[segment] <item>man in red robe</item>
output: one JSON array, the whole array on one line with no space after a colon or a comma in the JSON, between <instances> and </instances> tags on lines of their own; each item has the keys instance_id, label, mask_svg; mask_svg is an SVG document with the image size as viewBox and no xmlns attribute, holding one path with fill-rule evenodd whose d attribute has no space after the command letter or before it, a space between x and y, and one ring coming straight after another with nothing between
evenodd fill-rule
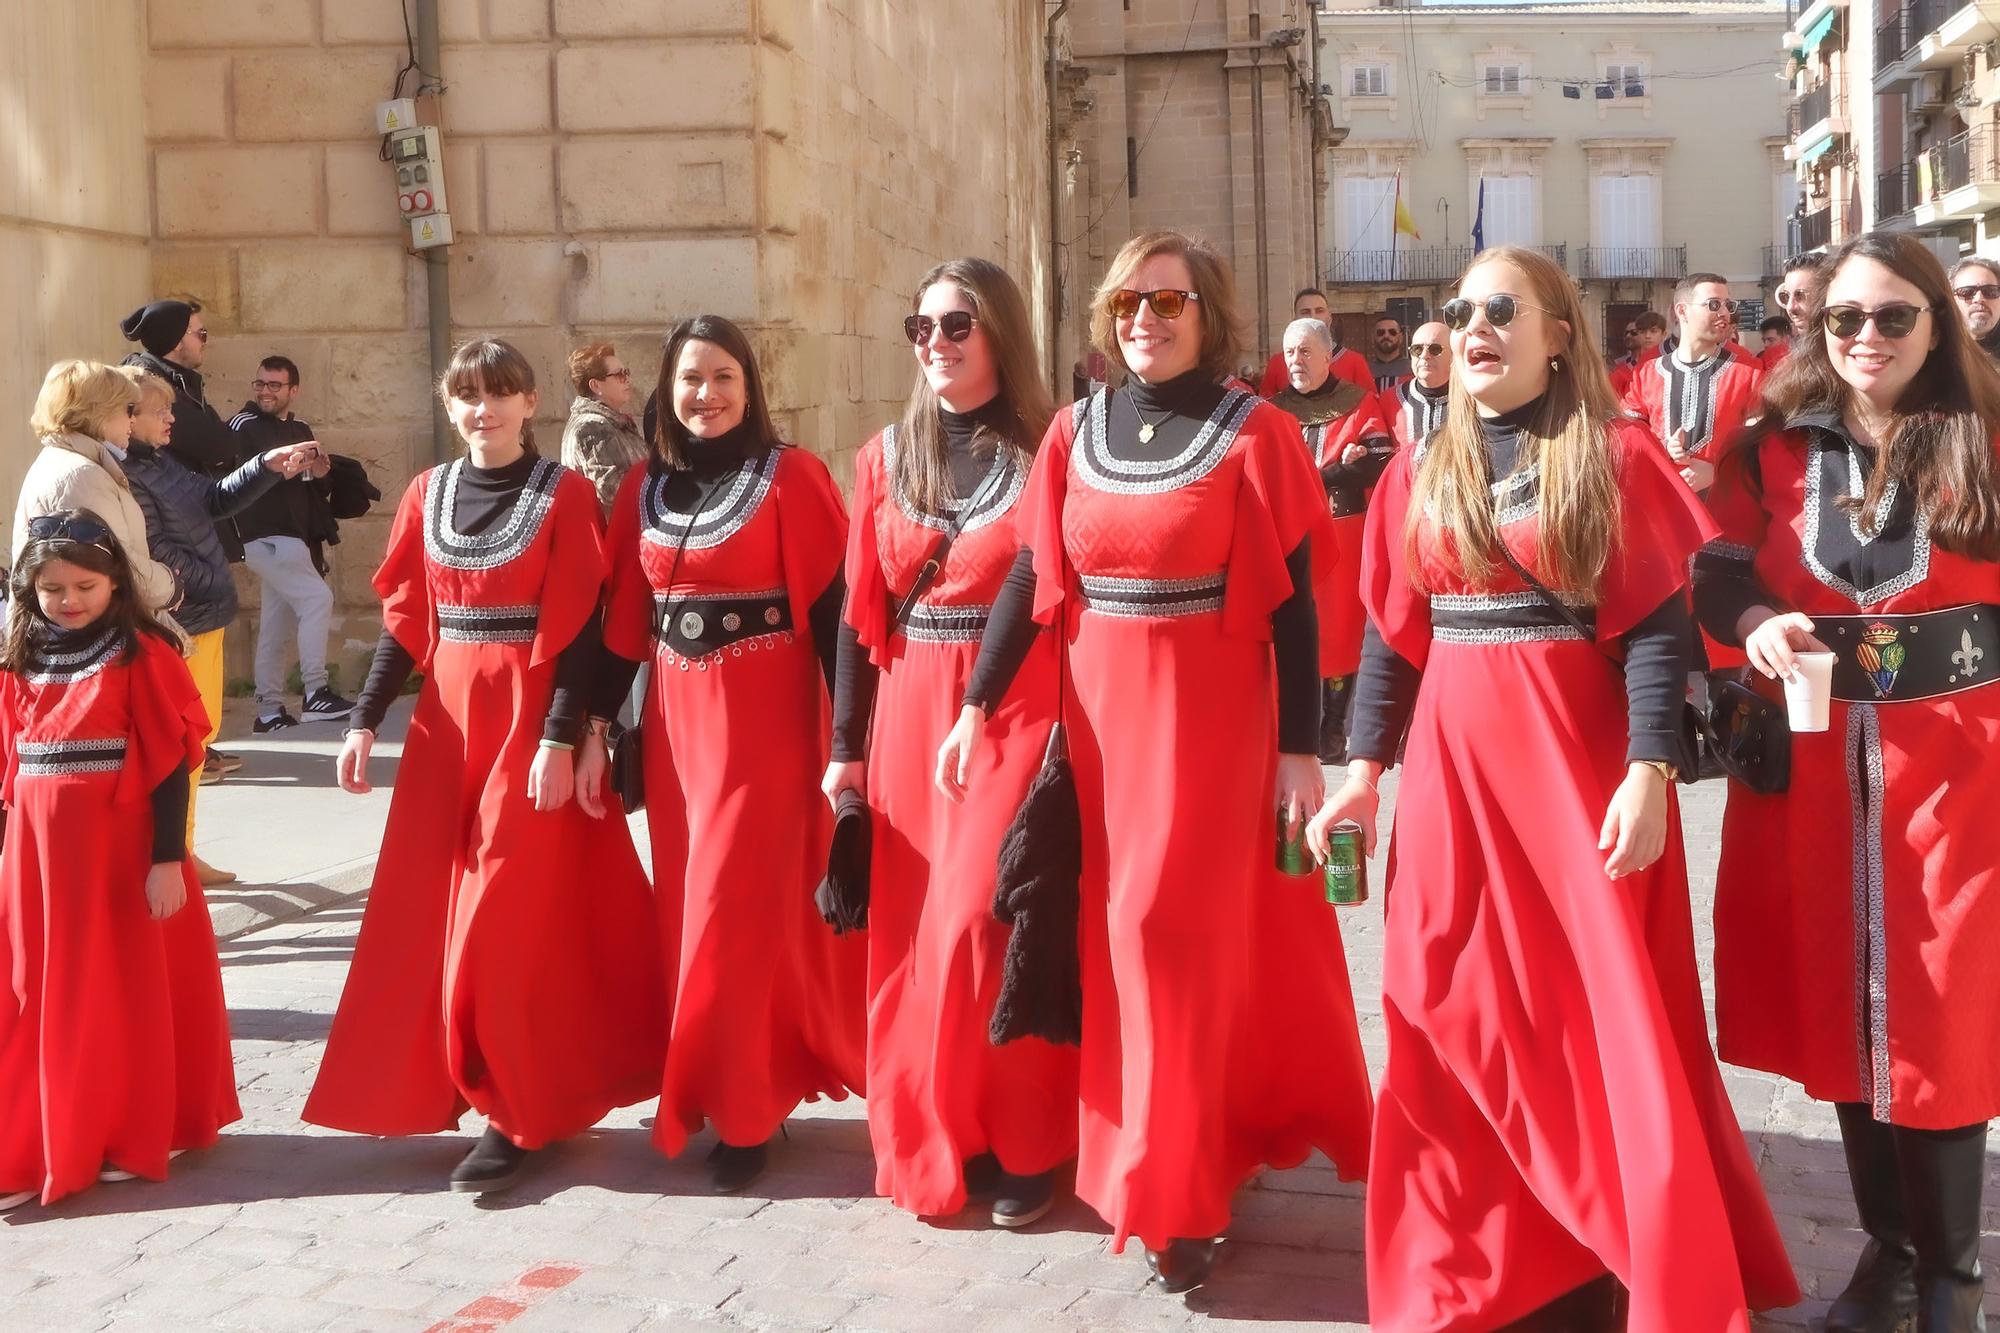
<instances>
[{"instance_id":1,"label":"man in red robe","mask_svg":"<svg viewBox=\"0 0 2000 1333\"><path fill-rule=\"evenodd\" d=\"M1697 492L1705 492L1714 478L1714 443L1725 443L1758 415L1762 369L1747 352L1733 356L1728 338L1734 324L1735 302L1730 298L1727 280L1711 272L1692 273L1676 287L1674 309L1679 335L1669 351L1637 368L1623 399L1627 413L1646 422L1681 468L1684 477Z\"/></svg>"},{"instance_id":2,"label":"man in red robe","mask_svg":"<svg viewBox=\"0 0 2000 1333\"><path fill-rule=\"evenodd\" d=\"M1423 441L1442 424L1447 405L1452 359L1448 330L1442 322L1433 321L1420 326L1411 336L1410 361L1412 376L1378 394L1379 409L1399 448L1411 448Z\"/></svg>"},{"instance_id":3,"label":"man in red robe","mask_svg":"<svg viewBox=\"0 0 2000 1333\"><path fill-rule=\"evenodd\" d=\"M1299 290L1294 299L1294 318L1318 320L1327 326L1333 341L1331 372L1335 377L1355 384L1373 392L1374 381L1366 359L1358 352L1340 344L1326 296L1316 287ZM1257 387L1259 395L1268 398L1282 391L1291 380L1285 354L1281 351L1273 354Z\"/></svg>"},{"instance_id":4,"label":"man in red robe","mask_svg":"<svg viewBox=\"0 0 2000 1333\"><path fill-rule=\"evenodd\" d=\"M1661 346L1669 332L1668 320L1657 312L1648 310L1636 316L1628 327L1627 353L1613 362L1609 368L1610 377L1615 392L1621 397L1628 391L1638 367L1658 357Z\"/></svg>"}]
</instances>

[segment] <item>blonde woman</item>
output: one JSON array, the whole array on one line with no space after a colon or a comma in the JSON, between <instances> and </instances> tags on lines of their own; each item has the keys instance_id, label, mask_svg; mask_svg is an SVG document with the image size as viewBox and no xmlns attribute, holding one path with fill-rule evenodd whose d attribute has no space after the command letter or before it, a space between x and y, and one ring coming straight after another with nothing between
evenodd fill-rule
<instances>
[{"instance_id":1,"label":"blonde woman","mask_svg":"<svg viewBox=\"0 0 2000 1333\"><path fill-rule=\"evenodd\" d=\"M123 469L123 462L141 403L140 392L132 380L115 368L91 361L71 360L57 363L46 375L29 422L42 447L24 477L15 509L11 535L10 561L18 557L27 540L28 520L59 511L88 510L103 518L129 559L140 600L147 611L170 609L181 597L175 575L150 555L145 517Z\"/></svg>"},{"instance_id":2,"label":"blonde woman","mask_svg":"<svg viewBox=\"0 0 2000 1333\"><path fill-rule=\"evenodd\" d=\"M1336 820L1356 820L1373 849L1380 777L1409 731L1388 887L1383 986L1388 1055L1370 1148L1366 1259L1372 1326L1392 1330L1608 1326L1627 1287L1631 1333L1748 1333L1748 1308L1790 1305L1799 1292L1707 1042L1671 779L1691 631L1686 586L1690 557L1713 530L1655 437L1619 415L1573 282L1540 252L1501 246L1479 256L1444 309L1456 367L1444 426L1390 464L1368 517L1361 590L1369 615L1346 782L1308 829L1319 855Z\"/></svg>"}]
</instances>

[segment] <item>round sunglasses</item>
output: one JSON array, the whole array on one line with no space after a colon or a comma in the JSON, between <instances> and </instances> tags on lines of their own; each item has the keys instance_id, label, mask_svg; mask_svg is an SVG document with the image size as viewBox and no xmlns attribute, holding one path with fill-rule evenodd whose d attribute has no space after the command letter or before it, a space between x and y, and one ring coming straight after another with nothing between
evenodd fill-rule
<instances>
[{"instance_id":1,"label":"round sunglasses","mask_svg":"<svg viewBox=\"0 0 2000 1333\"><path fill-rule=\"evenodd\" d=\"M1553 316L1555 312L1521 300L1509 294L1501 293L1488 297L1482 305L1486 319L1494 328L1504 328L1512 322L1519 309L1534 309ZM1472 301L1456 297L1442 306L1439 313L1444 323L1453 331L1462 331L1469 325L1477 307Z\"/></svg>"},{"instance_id":2,"label":"round sunglasses","mask_svg":"<svg viewBox=\"0 0 2000 1333\"><path fill-rule=\"evenodd\" d=\"M1822 311L1821 318L1825 328L1836 337L1846 339L1856 338L1871 321L1883 336L1890 339L1901 339L1909 336L1914 330L1921 316L1929 311L1930 307L1896 302L1871 310L1849 305L1829 306Z\"/></svg>"},{"instance_id":3,"label":"round sunglasses","mask_svg":"<svg viewBox=\"0 0 2000 1333\"><path fill-rule=\"evenodd\" d=\"M1122 320L1136 317L1142 302L1150 307L1154 313L1162 319L1172 320L1182 316L1188 302L1200 301L1198 293L1175 289L1160 289L1144 292L1133 289L1120 289L1110 296L1106 306L1113 317Z\"/></svg>"},{"instance_id":4,"label":"round sunglasses","mask_svg":"<svg viewBox=\"0 0 2000 1333\"><path fill-rule=\"evenodd\" d=\"M929 316L913 315L906 318L903 324L905 336L912 345L920 345L929 341L934 330L941 330L949 341L956 343L966 341L978 320L968 311L947 311L935 319Z\"/></svg>"}]
</instances>

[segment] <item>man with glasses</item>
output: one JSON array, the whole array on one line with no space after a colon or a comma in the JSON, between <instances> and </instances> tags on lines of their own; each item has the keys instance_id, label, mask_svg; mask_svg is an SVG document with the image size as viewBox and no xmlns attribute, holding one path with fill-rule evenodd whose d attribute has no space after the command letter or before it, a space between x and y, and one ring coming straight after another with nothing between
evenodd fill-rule
<instances>
[{"instance_id":1,"label":"man with glasses","mask_svg":"<svg viewBox=\"0 0 2000 1333\"><path fill-rule=\"evenodd\" d=\"M1785 261L1783 275L1773 297L1790 322L1793 338L1810 330L1809 311L1818 299L1823 288L1822 256L1816 253L1793 255ZM1775 370L1791 352L1791 339L1787 338L1766 347L1760 357L1766 374Z\"/></svg>"},{"instance_id":2,"label":"man with glasses","mask_svg":"<svg viewBox=\"0 0 2000 1333\"><path fill-rule=\"evenodd\" d=\"M2000 362L2000 268L1995 261L1969 257L1958 262L1950 272L1950 285L1960 314L1973 338L1990 358Z\"/></svg>"},{"instance_id":3,"label":"man with glasses","mask_svg":"<svg viewBox=\"0 0 2000 1333\"><path fill-rule=\"evenodd\" d=\"M1628 324L1624 333L1625 354L1612 362L1608 369L1614 391L1622 398L1629 389L1638 367L1658 357L1669 330L1668 320L1656 311L1647 310L1640 313Z\"/></svg>"},{"instance_id":4,"label":"man with glasses","mask_svg":"<svg viewBox=\"0 0 2000 1333\"><path fill-rule=\"evenodd\" d=\"M564 430L560 462L592 481L607 520L619 486L629 469L647 458L646 439L629 411L635 396L631 373L618 356L614 346L608 342L589 345L572 351L567 362L575 394Z\"/></svg>"},{"instance_id":5,"label":"man with glasses","mask_svg":"<svg viewBox=\"0 0 2000 1333\"><path fill-rule=\"evenodd\" d=\"M311 465L297 478L282 481L240 513L237 520L245 546L246 563L259 580L260 606L254 672L257 708L252 730L261 735L308 722L337 721L349 716L354 704L331 689L326 662L334 596L323 577L319 545L334 535L328 506L330 457L317 443L312 427L292 413L301 389L299 368L288 357L266 356L251 383L251 398L229 423L246 457L283 445L311 445ZM288 710L286 684L294 644L302 680L302 708L297 716Z\"/></svg>"},{"instance_id":6,"label":"man with glasses","mask_svg":"<svg viewBox=\"0 0 2000 1333\"><path fill-rule=\"evenodd\" d=\"M1327 298L1318 288L1310 287L1298 291L1294 300L1294 319L1315 319L1326 325L1334 342L1330 373L1335 377L1357 385L1372 392L1375 386L1367 361L1358 351L1341 346ZM1258 385L1258 395L1268 398L1280 393L1291 380L1284 352L1280 351L1272 356Z\"/></svg>"},{"instance_id":7,"label":"man with glasses","mask_svg":"<svg viewBox=\"0 0 2000 1333\"><path fill-rule=\"evenodd\" d=\"M1420 325L1411 338L1409 366L1412 374L1400 383L1379 393L1381 408L1399 447L1411 448L1427 439L1443 422L1448 401L1449 382L1452 363L1448 330L1442 322L1433 321Z\"/></svg>"},{"instance_id":8,"label":"man with glasses","mask_svg":"<svg viewBox=\"0 0 2000 1333\"><path fill-rule=\"evenodd\" d=\"M1372 333L1374 348L1368 364L1374 389L1378 392L1390 390L1410 375L1404 329L1398 320L1384 313L1376 319Z\"/></svg>"},{"instance_id":9,"label":"man with glasses","mask_svg":"<svg viewBox=\"0 0 2000 1333\"><path fill-rule=\"evenodd\" d=\"M1750 353L1730 341L1736 307L1725 278L1712 272L1692 273L1676 287L1674 310L1679 336L1659 357L1637 368L1623 401L1627 412L1649 424L1696 492L1705 491L1714 479L1715 444L1725 444L1757 414L1762 370Z\"/></svg>"},{"instance_id":10,"label":"man with glasses","mask_svg":"<svg viewBox=\"0 0 2000 1333\"><path fill-rule=\"evenodd\" d=\"M211 338L198 302L169 299L152 302L128 315L119 326L126 340L139 343L144 350L127 356L122 364L140 367L163 379L175 389L173 440L165 451L192 469L218 482L230 476L241 461L237 440L206 399L201 371ZM233 564L243 559L241 540L234 520L222 518L215 525L227 559Z\"/></svg>"}]
</instances>

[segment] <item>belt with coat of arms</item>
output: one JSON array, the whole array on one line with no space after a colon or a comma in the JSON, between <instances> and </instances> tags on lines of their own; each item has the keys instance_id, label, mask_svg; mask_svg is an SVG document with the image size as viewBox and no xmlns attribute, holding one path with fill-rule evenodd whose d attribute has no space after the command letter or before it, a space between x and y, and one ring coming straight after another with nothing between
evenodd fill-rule
<instances>
[{"instance_id":1,"label":"belt with coat of arms","mask_svg":"<svg viewBox=\"0 0 2000 1333\"><path fill-rule=\"evenodd\" d=\"M1832 697L1850 703L1904 702L1939 697L1978 688L2000 678L2000 606L1978 603L1938 611L1898 615L1814 615L1814 635L1837 655L1832 682Z\"/></svg>"},{"instance_id":2,"label":"belt with coat of arms","mask_svg":"<svg viewBox=\"0 0 2000 1333\"><path fill-rule=\"evenodd\" d=\"M747 639L784 632L793 628L789 599L782 589L739 594L687 597L655 594L653 630L658 641L685 658L700 658Z\"/></svg>"}]
</instances>

